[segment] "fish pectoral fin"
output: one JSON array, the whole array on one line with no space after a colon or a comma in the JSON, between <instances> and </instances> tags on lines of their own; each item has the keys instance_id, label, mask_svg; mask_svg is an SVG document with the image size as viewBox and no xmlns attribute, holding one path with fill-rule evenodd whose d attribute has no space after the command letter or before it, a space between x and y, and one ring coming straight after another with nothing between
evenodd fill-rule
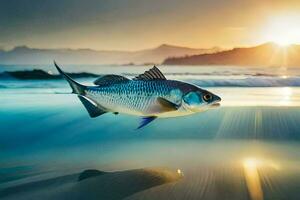
<instances>
[{"instance_id":1,"label":"fish pectoral fin","mask_svg":"<svg viewBox=\"0 0 300 200\"><path fill-rule=\"evenodd\" d=\"M164 98L160 97L159 96L156 100L156 103L150 106L144 113L144 114L149 115L160 113L168 112L173 111L177 111L180 106Z\"/></svg>"},{"instance_id":2,"label":"fish pectoral fin","mask_svg":"<svg viewBox=\"0 0 300 200\"><path fill-rule=\"evenodd\" d=\"M164 98L160 97L157 98L157 102L158 102L160 106L162 111L166 111L165 112L178 110L178 109L180 106Z\"/></svg>"},{"instance_id":3,"label":"fish pectoral fin","mask_svg":"<svg viewBox=\"0 0 300 200\"><path fill-rule=\"evenodd\" d=\"M98 107L97 104L90 99L82 95L78 95L78 97L88 112L90 117L93 118L94 118L106 113L106 111Z\"/></svg>"},{"instance_id":4,"label":"fish pectoral fin","mask_svg":"<svg viewBox=\"0 0 300 200\"><path fill-rule=\"evenodd\" d=\"M147 117L142 117L140 123L140 124L137 129L139 129L147 125L157 118L156 116L149 116Z\"/></svg>"}]
</instances>

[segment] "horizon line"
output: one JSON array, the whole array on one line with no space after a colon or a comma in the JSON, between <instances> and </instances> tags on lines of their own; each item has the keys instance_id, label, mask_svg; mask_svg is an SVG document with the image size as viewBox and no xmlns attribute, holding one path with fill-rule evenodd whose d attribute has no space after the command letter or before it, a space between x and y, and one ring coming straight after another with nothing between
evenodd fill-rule
<instances>
[{"instance_id":1,"label":"horizon line","mask_svg":"<svg viewBox=\"0 0 300 200\"><path fill-rule=\"evenodd\" d=\"M184 48L195 49L195 50L200 49L210 49L219 48L223 50L229 50L237 48L249 48L258 46L266 44L272 44L276 45L281 46L281 45L275 42L271 41L266 41L266 42L254 44L255 45L243 45L230 47L226 47L215 45L211 47L192 47L188 46L180 45L173 44L163 43L154 47L150 47L142 49L132 50L109 49L103 49L83 48L72 48L68 47L56 48L44 48L31 46L24 44L22 45L18 45L11 48L5 49L7 48L1 48L0 46L0 51L4 51L8 52L18 48L24 48L40 50L84 50L99 51L118 52L136 52L146 50L151 50L159 48L163 46L168 46L180 48ZM299 43L292 43L286 46L296 45L300 45Z\"/></svg>"}]
</instances>

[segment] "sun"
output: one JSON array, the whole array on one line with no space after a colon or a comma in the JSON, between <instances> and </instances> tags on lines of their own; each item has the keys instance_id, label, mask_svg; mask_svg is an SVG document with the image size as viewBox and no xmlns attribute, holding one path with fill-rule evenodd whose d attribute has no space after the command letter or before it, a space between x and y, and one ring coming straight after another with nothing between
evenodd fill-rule
<instances>
[{"instance_id":1,"label":"sun","mask_svg":"<svg viewBox=\"0 0 300 200\"><path fill-rule=\"evenodd\" d=\"M277 37L279 38L274 37L274 38L269 41L271 41L275 43L280 46L285 47L286 47L292 44L293 42L293 40L288 39L290 38L282 37Z\"/></svg>"},{"instance_id":2,"label":"sun","mask_svg":"<svg viewBox=\"0 0 300 200\"><path fill-rule=\"evenodd\" d=\"M300 30L296 28L289 28L288 30L283 27L287 26L285 24L283 25L278 25L277 27L273 27L272 30L272 34L270 34L269 39L269 41L273 42L281 46L285 47L290 45L294 43L298 43L300 40L299 36L300 32ZM278 28L281 27L283 28Z\"/></svg>"},{"instance_id":3,"label":"sun","mask_svg":"<svg viewBox=\"0 0 300 200\"><path fill-rule=\"evenodd\" d=\"M281 46L286 46L297 43L300 43L300 15L282 15L284 16L279 16L271 18L268 23L267 23L263 32L265 42L266 41L270 41L275 43Z\"/></svg>"}]
</instances>

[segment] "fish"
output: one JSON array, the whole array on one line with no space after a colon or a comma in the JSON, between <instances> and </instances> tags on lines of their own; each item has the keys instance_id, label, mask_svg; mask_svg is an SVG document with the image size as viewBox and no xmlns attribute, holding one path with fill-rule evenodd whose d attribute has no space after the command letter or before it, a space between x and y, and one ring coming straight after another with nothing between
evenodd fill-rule
<instances>
[{"instance_id":1,"label":"fish","mask_svg":"<svg viewBox=\"0 0 300 200\"><path fill-rule=\"evenodd\" d=\"M54 62L55 67L61 75L69 84L72 89L72 93L76 94L91 118L95 118L107 113L112 113L116 115L120 113L138 116L142 118L137 129L139 129L147 125L156 119L161 118L167 118L184 116L206 111L207 109L218 107L220 104L221 98L213 93L192 84L181 81L167 79L161 71L155 66L149 70L131 79L120 75L109 74L101 76L94 81L92 86L87 86L79 83L73 79L67 74Z\"/></svg>"}]
</instances>

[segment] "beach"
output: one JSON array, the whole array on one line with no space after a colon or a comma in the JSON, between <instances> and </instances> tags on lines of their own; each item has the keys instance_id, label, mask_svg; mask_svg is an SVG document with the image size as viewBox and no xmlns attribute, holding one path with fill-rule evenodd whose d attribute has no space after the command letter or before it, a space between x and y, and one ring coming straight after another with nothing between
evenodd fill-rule
<instances>
[{"instance_id":1,"label":"beach","mask_svg":"<svg viewBox=\"0 0 300 200\"><path fill-rule=\"evenodd\" d=\"M71 94L69 86L62 80L17 80L11 77L0 79L0 199L63 199L67 198L76 199L86 198L93 199L192 199L299 199L300 171L300 104L299 71L263 70L258 74L256 69L244 70L237 68L218 67L209 69L182 68L163 67L161 71L166 72L168 78L177 79L193 83L219 95L222 99L221 106L202 113L183 117L157 120L140 130L136 130L139 120L136 116L107 114L94 119L90 118L76 96ZM111 71L132 77L137 73L135 69L119 66ZM96 170L106 173L94 174L80 182L78 178L85 170ZM104 75L110 67L89 67L87 71ZM78 81L88 84L92 84L93 78L79 78ZM12 69L29 69L16 66ZM75 68L72 72L83 72ZM143 67L137 71L142 71L148 67Z\"/></svg>"}]
</instances>

